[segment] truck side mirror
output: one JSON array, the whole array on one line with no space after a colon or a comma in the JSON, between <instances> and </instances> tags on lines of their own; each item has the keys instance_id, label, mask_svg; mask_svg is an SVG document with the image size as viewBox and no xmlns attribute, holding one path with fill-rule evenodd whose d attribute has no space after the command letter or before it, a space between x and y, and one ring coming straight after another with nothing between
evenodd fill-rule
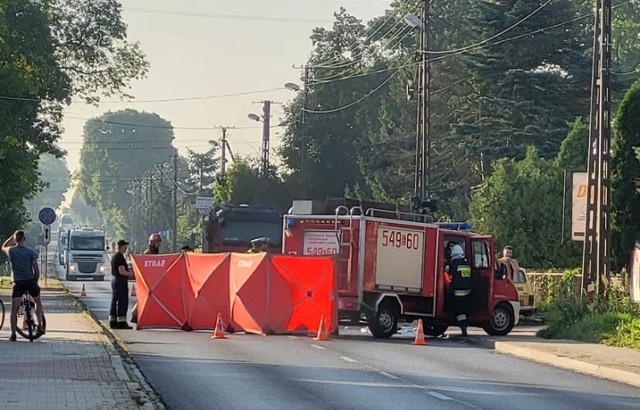
<instances>
[{"instance_id":1,"label":"truck side mirror","mask_svg":"<svg viewBox=\"0 0 640 410\"><path fill-rule=\"evenodd\" d=\"M496 267L495 274L496 279L500 280L504 280L507 276L507 270L505 265L501 263L498 263Z\"/></svg>"}]
</instances>

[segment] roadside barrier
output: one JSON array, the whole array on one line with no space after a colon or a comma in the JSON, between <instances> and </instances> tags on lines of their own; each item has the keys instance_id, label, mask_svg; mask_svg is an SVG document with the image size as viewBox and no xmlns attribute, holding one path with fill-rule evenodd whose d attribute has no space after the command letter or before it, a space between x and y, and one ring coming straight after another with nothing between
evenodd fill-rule
<instances>
[{"instance_id":1,"label":"roadside barrier","mask_svg":"<svg viewBox=\"0 0 640 410\"><path fill-rule=\"evenodd\" d=\"M327 333L333 333L338 327L337 306L336 261L334 257L308 257L277 255L228 253L216 254L188 253L165 255L134 255L133 260L137 287L138 307L138 329L151 328L162 328L188 330L215 330L218 320L213 312L220 312L220 320L227 324L227 331L241 330L249 333L262 334L318 334L322 322Z\"/></svg>"}]
</instances>

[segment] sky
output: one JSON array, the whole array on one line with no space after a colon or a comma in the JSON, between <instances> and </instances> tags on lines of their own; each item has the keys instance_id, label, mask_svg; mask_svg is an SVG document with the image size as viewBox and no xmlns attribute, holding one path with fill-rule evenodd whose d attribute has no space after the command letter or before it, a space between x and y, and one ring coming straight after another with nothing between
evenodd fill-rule
<instances>
[{"instance_id":1,"label":"sky","mask_svg":"<svg viewBox=\"0 0 640 410\"><path fill-rule=\"evenodd\" d=\"M97 107L76 103L70 106L63 122L65 131L59 144L68 152L67 163L72 173L78 169L83 127L86 120L107 112L128 108L157 113L175 127L198 128L212 128L203 130L175 130L175 145L183 155L188 147L201 153L209 148L208 141L221 138L221 131L213 128L219 126L238 127L229 131L227 136L234 154L260 156L262 125L249 119L248 113L262 114L261 101L266 99L281 103L288 103L296 94L282 87L287 82L300 83L301 71L293 68L306 62L312 50L310 35L315 26L331 27L334 12L342 6L351 14L365 21L381 15L389 6L389 0L122 0L124 21L128 26L128 39L140 43L151 66L147 78L133 82L129 93L140 102L126 103L107 98ZM232 97L166 102L142 102L148 100L209 96L250 92L258 90L274 90L267 92ZM276 162L275 150L279 146L281 129L275 127L271 134L271 159ZM273 104L271 124L277 124L283 116L282 105Z\"/></svg>"}]
</instances>

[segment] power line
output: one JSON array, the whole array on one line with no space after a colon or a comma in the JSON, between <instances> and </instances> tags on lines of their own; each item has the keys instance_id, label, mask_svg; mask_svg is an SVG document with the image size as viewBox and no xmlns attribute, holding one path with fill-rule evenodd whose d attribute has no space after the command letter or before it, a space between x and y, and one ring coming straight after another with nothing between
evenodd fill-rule
<instances>
[{"instance_id":1,"label":"power line","mask_svg":"<svg viewBox=\"0 0 640 410\"><path fill-rule=\"evenodd\" d=\"M479 42L463 47L457 49L449 50L436 51L428 50L428 54L444 54L457 53L461 51L465 51L486 43L501 36L506 33L512 30L532 17L541 10L550 4L553 0L548 0L541 5L532 12L507 28L492 36Z\"/></svg>"},{"instance_id":2,"label":"power line","mask_svg":"<svg viewBox=\"0 0 640 410\"><path fill-rule=\"evenodd\" d=\"M333 21L317 19L279 16L259 16L241 15L219 14L200 12L191 12L168 10L127 7L123 7L123 10L136 13L176 16L192 17L229 20L252 21L281 22L296 23L306 23L323 24L332 23Z\"/></svg>"},{"instance_id":3,"label":"power line","mask_svg":"<svg viewBox=\"0 0 640 410\"><path fill-rule=\"evenodd\" d=\"M319 114L326 114L333 113L347 109L361 102L367 98L374 94L395 77L400 71L398 70L391 75L375 88L360 98L352 102L337 108L326 110L314 110L304 109L304 111L308 113Z\"/></svg>"},{"instance_id":4,"label":"power line","mask_svg":"<svg viewBox=\"0 0 640 410\"><path fill-rule=\"evenodd\" d=\"M113 100L99 101L98 104L127 104L150 103L180 102L185 101L192 101L214 99L227 98L250 95L267 93L270 92L283 91L284 87L279 87L277 88L265 89L232 93L212 95L185 97L173 97L153 99L133 100L126 101L120 100ZM7 96L0 96L0 100L9 100L31 102L36 102L49 101L44 99L38 98ZM86 100L76 99L71 101L74 103L85 103Z\"/></svg>"},{"instance_id":5,"label":"power line","mask_svg":"<svg viewBox=\"0 0 640 410\"><path fill-rule=\"evenodd\" d=\"M69 118L78 120L99 122L107 124L116 125L127 126L135 128L167 129L182 130L209 131L219 129L216 127L194 127L172 126L152 125L142 124L128 123L116 121L104 120L97 118L87 118L65 115L65 118ZM259 129L263 127L258 126L246 126L244 127L236 127L236 129ZM270 128L276 128L281 127L281 125L274 125Z\"/></svg>"}]
</instances>

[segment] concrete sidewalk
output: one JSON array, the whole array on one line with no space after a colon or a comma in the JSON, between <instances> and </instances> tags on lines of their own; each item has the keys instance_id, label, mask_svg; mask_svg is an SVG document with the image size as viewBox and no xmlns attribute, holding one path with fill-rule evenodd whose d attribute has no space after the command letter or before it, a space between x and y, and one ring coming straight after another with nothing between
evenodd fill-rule
<instances>
[{"instance_id":1,"label":"concrete sidewalk","mask_svg":"<svg viewBox=\"0 0 640 410\"><path fill-rule=\"evenodd\" d=\"M505 337L485 337L473 336L468 339L469 343L480 345L503 353L554 366L634 386L640 388L640 350L625 348L613 347L597 344L558 339L544 339L536 336L537 331L542 327L516 327L510 335Z\"/></svg>"},{"instance_id":2,"label":"concrete sidewalk","mask_svg":"<svg viewBox=\"0 0 640 410\"><path fill-rule=\"evenodd\" d=\"M153 404L146 400L137 380L125 366L121 358L102 330L57 280L49 279L47 289L41 282L44 309L47 320L47 334L32 343L18 335L18 342L9 342L10 328L9 320L10 302L10 289L0 289L0 295L7 309L5 323L0 333L0 395L3 409L115 409L154 408Z\"/></svg>"}]
</instances>

